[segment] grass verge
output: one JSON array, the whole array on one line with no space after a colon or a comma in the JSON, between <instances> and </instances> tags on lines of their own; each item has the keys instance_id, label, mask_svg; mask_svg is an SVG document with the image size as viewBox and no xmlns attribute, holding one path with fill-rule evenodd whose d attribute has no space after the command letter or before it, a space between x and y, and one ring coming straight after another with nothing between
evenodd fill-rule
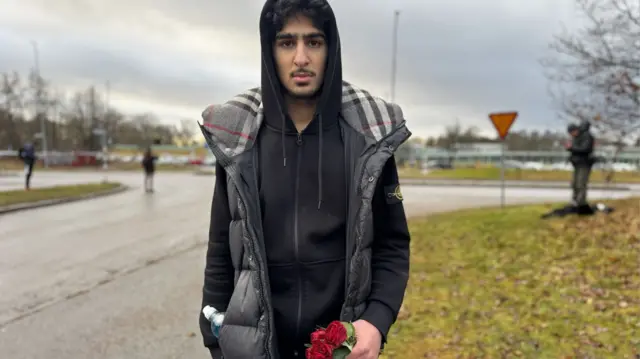
<instances>
[{"instance_id":1,"label":"grass verge","mask_svg":"<svg viewBox=\"0 0 640 359\"><path fill-rule=\"evenodd\" d=\"M459 168L448 170L433 170L426 174L415 168L403 168L399 170L399 174L404 178L432 179L485 180L500 180L500 168L490 167L488 168ZM570 181L572 177L572 171L561 171L555 170L545 171L541 171L521 169L509 169L505 171L505 179L510 180L537 181ZM613 179L614 182L623 183L640 183L640 172L617 172ZM589 181L595 183L604 183L606 178L605 173L599 170L593 170Z\"/></svg>"},{"instance_id":2,"label":"grass verge","mask_svg":"<svg viewBox=\"0 0 640 359\"><path fill-rule=\"evenodd\" d=\"M640 202L637 198L610 202L617 210L611 215L600 214L592 217L545 220L537 219L553 205L511 207L504 210L496 209L468 210L411 221L412 255L410 282L399 318L392 330L384 358L532 358L536 359L579 358L637 358L640 352Z\"/></svg>"},{"instance_id":3,"label":"grass verge","mask_svg":"<svg viewBox=\"0 0 640 359\"><path fill-rule=\"evenodd\" d=\"M106 182L108 183L96 183L58 186L42 188L36 188L29 191L21 190L13 190L0 192L0 207L19 204L30 203L47 200L51 200L82 196L86 195L99 193L115 189L121 185L117 183Z\"/></svg>"}]
</instances>

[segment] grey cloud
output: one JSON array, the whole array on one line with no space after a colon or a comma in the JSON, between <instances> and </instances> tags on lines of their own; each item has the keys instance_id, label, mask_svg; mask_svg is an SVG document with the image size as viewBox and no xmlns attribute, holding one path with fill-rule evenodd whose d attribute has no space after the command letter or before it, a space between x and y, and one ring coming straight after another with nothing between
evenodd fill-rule
<instances>
[{"instance_id":1,"label":"grey cloud","mask_svg":"<svg viewBox=\"0 0 640 359\"><path fill-rule=\"evenodd\" d=\"M240 76L229 72L223 62L216 58L206 59L209 65L204 69L202 59L196 58L189 54L160 52L152 47L131 47L126 51L119 51L99 42L80 42L70 37L63 41L45 38L40 45L41 70L44 77L52 81L55 86L81 86L92 84L102 87L108 80L115 91L132 94L151 103L155 102L185 107L200 108L213 101L220 101L247 86L247 77L254 77L249 68L246 75ZM33 59L29 42L20 45L24 48L11 55L6 53L0 54L0 71L27 70L33 66ZM7 37L0 36L0 46L4 48L10 45L16 46L17 41L8 41Z\"/></svg>"},{"instance_id":2,"label":"grey cloud","mask_svg":"<svg viewBox=\"0 0 640 359\"><path fill-rule=\"evenodd\" d=\"M472 108L480 114L492 109L513 108L529 114L528 120L554 122L546 92L546 83L537 60L544 53L551 30L546 22L539 23L520 19L510 20L499 13L488 11L481 13L467 13L463 10L444 9L435 12L404 11L400 18L398 53L398 98L407 102ZM386 22L378 19L383 25L371 29L367 34L373 38L382 39L376 59L382 55L382 60L374 61L358 58L359 62L372 74L382 74L385 78L389 78L391 38L390 16L386 16ZM353 56L372 53L373 44L363 38L357 39L356 35L349 33L345 41L360 48L355 52L347 52Z\"/></svg>"},{"instance_id":3,"label":"grey cloud","mask_svg":"<svg viewBox=\"0 0 640 359\"><path fill-rule=\"evenodd\" d=\"M69 62L66 56L52 57L50 66L57 69L56 76L61 82L66 78L78 78L93 79L103 83L108 80L117 91L135 94L152 102L170 103L181 106L190 106L199 107L212 99L224 94L224 88L233 87L233 82L238 82L238 78L228 76L222 67L215 66L215 59L212 59L215 71L211 72L199 67L201 63L186 56L180 56L176 54L171 57L164 57L166 54L144 53L138 52L120 53L105 51L98 48L85 48L81 51L73 51L74 47L70 46L66 53L74 55L74 62Z\"/></svg>"},{"instance_id":4,"label":"grey cloud","mask_svg":"<svg viewBox=\"0 0 640 359\"><path fill-rule=\"evenodd\" d=\"M477 123L485 122L487 111L513 109L520 111L522 124L537 127L556 124L546 89L546 83L537 60L542 56L552 33L566 16L564 12L552 10L570 4L572 0L560 1L541 0L535 6L525 2L522 9L508 7L500 0L488 0L476 3L459 0L435 3L419 1L380 2L378 8L372 7L369 0L332 1L338 20L343 41L343 60L346 78L373 88L378 95L388 95L391 60L391 32L394 6L401 10L399 34L397 100L415 114L410 108L435 107L441 117L420 119L420 128L438 127L457 115L466 118L478 118ZM227 60L223 58L198 59L187 53L176 52L169 42L164 48L147 46L121 39L118 43L108 43L105 39L61 38L57 34L49 50L46 67L60 81L67 79L91 79L99 84L109 78L117 89L154 101L199 109L213 99L221 100L248 86L251 79L257 80L258 51L246 51L255 55L255 68L246 68L246 73L230 73ZM81 9L77 1L59 0L46 3L42 0L24 0L30 3L48 6L62 18L75 19L91 14L102 24L117 21L117 13L132 21L140 11L153 10L195 28L220 31L231 38L236 34L258 38L258 18L263 2L259 0L191 0L187 1L157 0L139 0L132 4L119 0L109 2L85 1ZM26 55L16 56L0 51L0 71L6 66L21 66L28 51ZM0 46L16 46L15 39L9 43L0 26ZM222 48L243 45L231 43L211 43ZM78 33L84 29L78 24Z\"/></svg>"}]
</instances>

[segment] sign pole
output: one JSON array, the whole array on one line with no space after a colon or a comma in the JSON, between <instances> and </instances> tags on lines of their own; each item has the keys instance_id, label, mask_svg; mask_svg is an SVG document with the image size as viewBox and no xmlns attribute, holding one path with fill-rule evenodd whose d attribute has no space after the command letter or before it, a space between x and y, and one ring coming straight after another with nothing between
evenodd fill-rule
<instances>
[{"instance_id":1,"label":"sign pole","mask_svg":"<svg viewBox=\"0 0 640 359\"><path fill-rule=\"evenodd\" d=\"M500 151L500 177L501 199L501 208L505 207L506 188L505 177L505 156L506 138L510 129L518 115L518 112L502 112L498 113L492 113L488 115L493 124L497 132L500 139L501 148Z\"/></svg>"},{"instance_id":2,"label":"sign pole","mask_svg":"<svg viewBox=\"0 0 640 359\"><path fill-rule=\"evenodd\" d=\"M505 141L503 138L501 141L501 172L500 170L501 176L501 208L505 208Z\"/></svg>"}]
</instances>

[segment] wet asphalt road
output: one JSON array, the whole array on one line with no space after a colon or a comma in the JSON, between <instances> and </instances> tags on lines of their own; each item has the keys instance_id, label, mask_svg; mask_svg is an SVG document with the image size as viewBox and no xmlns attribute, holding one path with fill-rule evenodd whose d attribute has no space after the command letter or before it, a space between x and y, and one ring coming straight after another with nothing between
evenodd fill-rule
<instances>
[{"instance_id":1,"label":"wet asphalt road","mask_svg":"<svg viewBox=\"0 0 640 359\"><path fill-rule=\"evenodd\" d=\"M156 194L149 195L142 192L142 176L138 173L110 173L108 178L133 186L127 192L103 198L20 212L0 216L0 358L23 359L63 359L208 358L207 353L202 346L197 323L204 264L205 246L213 184L213 176L200 176L184 173L160 173L156 179ZM499 188L485 188L404 186L405 208L412 215L470 207L499 204ZM513 188L507 190L507 203L515 203L565 200L569 194L567 190ZM34 186L99 181L103 175L92 173L41 173L34 180ZM592 191L590 197L625 197L631 193ZM0 191L15 187L14 182L20 180L0 176Z\"/></svg>"}]
</instances>

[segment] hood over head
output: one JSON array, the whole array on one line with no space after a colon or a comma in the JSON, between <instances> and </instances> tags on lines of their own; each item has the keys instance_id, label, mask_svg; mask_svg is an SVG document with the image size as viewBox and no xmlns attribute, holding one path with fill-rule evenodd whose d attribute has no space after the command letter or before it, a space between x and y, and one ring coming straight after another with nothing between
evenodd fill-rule
<instances>
[{"instance_id":1,"label":"hood over head","mask_svg":"<svg viewBox=\"0 0 640 359\"><path fill-rule=\"evenodd\" d=\"M590 130L591 124L589 121L582 121L578 126L578 130L582 133L586 132Z\"/></svg>"},{"instance_id":2,"label":"hood over head","mask_svg":"<svg viewBox=\"0 0 640 359\"><path fill-rule=\"evenodd\" d=\"M570 133L577 130L580 134L588 132L590 130L591 124L589 121L582 121L578 123L570 123L567 128L567 132Z\"/></svg>"},{"instance_id":3,"label":"hood over head","mask_svg":"<svg viewBox=\"0 0 640 359\"><path fill-rule=\"evenodd\" d=\"M270 124L289 131L296 131L293 121L288 116L284 100L285 88L280 82L275 64L273 49L274 40L278 30L275 26L275 22L283 22L287 19L277 19L274 12L283 0L267 0L261 12L260 21L261 55L262 59L261 74L261 89L263 105L267 120ZM328 50L323 82L320 90L317 110L316 114L320 116L324 122L334 121L340 109L342 101L342 72L340 40L335 16L327 0L297 0L302 8L310 4L318 4L325 7L327 18L323 30L326 36ZM316 130L318 125L314 120L309 126L309 130Z\"/></svg>"},{"instance_id":4,"label":"hood over head","mask_svg":"<svg viewBox=\"0 0 640 359\"><path fill-rule=\"evenodd\" d=\"M320 89L315 117L305 130L310 133L319 132L319 166L318 170L319 190L319 208L322 200L322 129L333 125L337 122L342 103L342 77L341 48L336 19L332 9L326 0L298 0L299 5L303 9L312 4L322 6L326 16L322 30L325 34L328 49L323 81ZM297 133L297 129L287 112L284 97L286 90L280 81L277 72L273 51L273 46L278 29L275 24L284 22L288 19L278 19L275 11L283 0L267 0L262 10L260 19L261 57L261 89L265 120L269 125L280 130L282 135L283 166L287 164L287 157L284 140L285 133Z\"/></svg>"}]
</instances>

